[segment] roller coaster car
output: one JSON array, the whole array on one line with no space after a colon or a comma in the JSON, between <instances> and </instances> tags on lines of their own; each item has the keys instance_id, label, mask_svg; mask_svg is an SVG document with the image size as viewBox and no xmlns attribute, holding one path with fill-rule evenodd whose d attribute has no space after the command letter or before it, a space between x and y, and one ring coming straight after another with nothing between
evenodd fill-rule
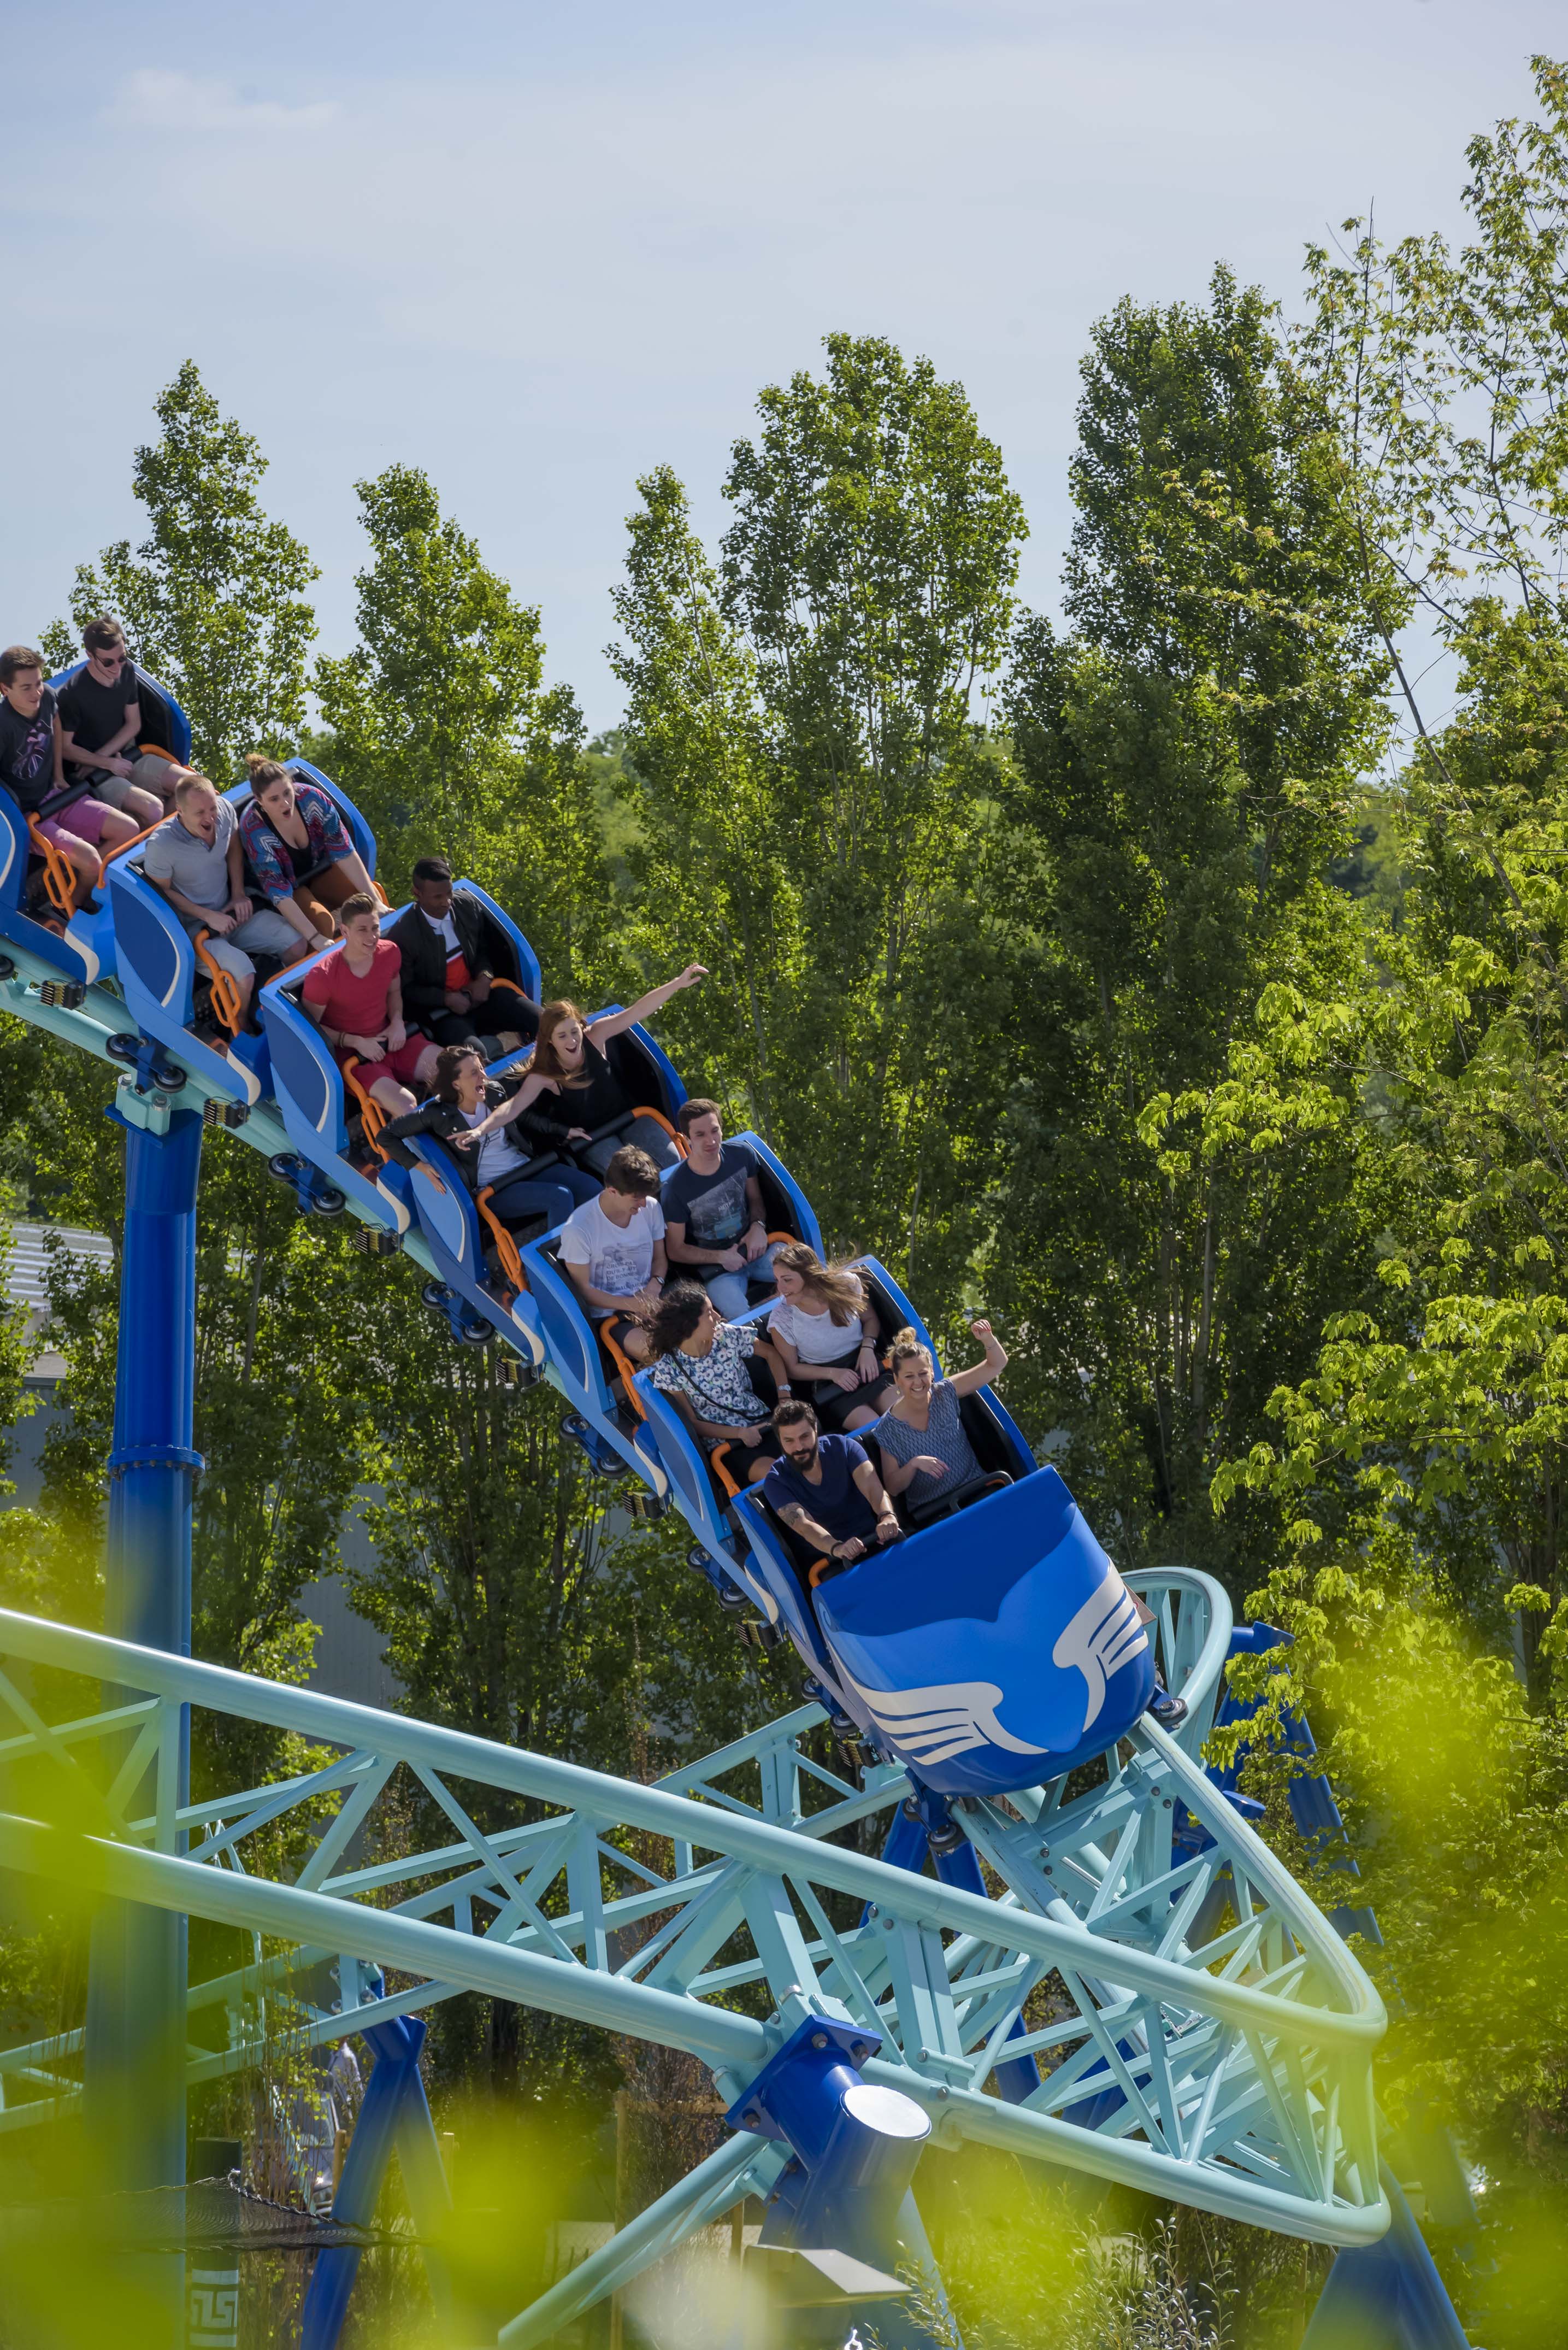
<instances>
[{"instance_id":1,"label":"roller coaster car","mask_svg":"<svg viewBox=\"0 0 1568 2350\"><path fill-rule=\"evenodd\" d=\"M30 821L8 792L0 789L0 936L18 978L65 988L84 988L115 973L113 922L105 893L100 888L96 907L75 909L76 870L43 837L36 819ZM84 790L62 795L44 806L65 815L72 799L86 795Z\"/></svg>"},{"instance_id":2,"label":"roller coaster car","mask_svg":"<svg viewBox=\"0 0 1568 2350\"><path fill-rule=\"evenodd\" d=\"M552 1378L577 1409L589 1454L602 1459L607 1450L652 1480L659 1494L670 1492L709 1551L718 1548L727 1570L734 1568L710 1477L680 1416L584 1311L570 1274L559 1262L555 1233L523 1248L522 1261ZM680 1080L651 1038L639 1025L610 1041L610 1062L639 1108L651 1108L669 1123L685 1097ZM774 1238L799 1238L820 1249L822 1238L812 1210L784 1164L756 1135L747 1132L736 1138L754 1154L769 1230ZM683 1445L690 1460L675 1453L676 1466L667 1477L663 1457L666 1432L673 1445Z\"/></svg>"},{"instance_id":3,"label":"roller coaster car","mask_svg":"<svg viewBox=\"0 0 1568 2350\"><path fill-rule=\"evenodd\" d=\"M834 1671L818 1631L809 1586L815 1558L763 1503L745 1513L738 1507L752 1455L736 1444L706 1445L683 1413L644 1371L637 1376L636 1387L670 1478L673 1498L708 1553L712 1576L740 1583L770 1622L786 1627L804 1659L820 1675ZM1033 1471L1035 1465L1017 1428L988 1388L963 1400L961 1410L978 1460L1000 1482ZM908 1326L936 1354L935 1343L911 1302L877 1260L865 1257L855 1262L869 1293L884 1333ZM796 1191L803 1212L796 1232L821 1253L820 1234L807 1205ZM763 1325L774 1301L769 1296L739 1318ZM874 1440L863 1431L856 1435L878 1464ZM762 1550L750 1539L754 1523L768 1538ZM774 1207L764 1182L764 1198L772 1224Z\"/></svg>"},{"instance_id":4,"label":"roller coaster car","mask_svg":"<svg viewBox=\"0 0 1568 2350\"><path fill-rule=\"evenodd\" d=\"M1138 1721L1155 1690L1155 1653L1130 1596L1054 1469L1036 1469L815 1587L815 1637L802 1651L872 1743L908 1765L924 1784L942 1795L992 1795L1044 1783L1108 1749ZM758 1494L745 1493L735 1503L759 1571L789 1607L781 1610L799 1647L798 1617L805 1612L798 1549Z\"/></svg>"},{"instance_id":5,"label":"roller coaster car","mask_svg":"<svg viewBox=\"0 0 1568 2350\"><path fill-rule=\"evenodd\" d=\"M7 792L0 791L0 930L18 977L47 986L84 987L116 976L117 962L112 902L101 885L95 904L77 909L75 868L44 836L37 819L28 820ZM173 697L143 670L132 671L143 711L140 749L183 764L190 756L191 736L188 722ZM67 817L71 805L92 793L88 784L50 796L40 813ZM78 662L47 680L50 687L59 693L78 675L86 662ZM137 845L129 841L106 859L106 872Z\"/></svg>"},{"instance_id":6,"label":"roller coaster car","mask_svg":"<svg viewBox=\"0 0 1568 2350\"><path fill-rule=\"evenodd\" d=\"M433 1208L440 1196L422 1176L416 1187L406 1168L387 1162L377 1139L387 1115L357 1077L358 1063L350 1060L346 1076L298 997L305 976L334 949L307 957L259 989L260 1014L270 1051L272 1083L284 1125L300 1154L381 1228L400 1233L408 1229L418 1192L430 1191ZM474 883L464 879L456 885L478 899L483 910L499 986L510 984L536 998L540 970L532 947L499 906ZM300 762L294 770L322 785L336 798L369 869L374 871L374 841L336 785ZM482 1247L455 1261L467 1271L458 1284L466 1295L483 1271ZM444 1211L436 1219L449 1243L463 1237L456 1220ZM389 932L405 909L385 907L379 919L382 934ZM494 1319L494 1299L479 1308ZM439 1173L441 1162L438 1156L429 1161ZM461 1203L453 1202L472 1211L465 1191Z\"/></svg>"}]
</instances>

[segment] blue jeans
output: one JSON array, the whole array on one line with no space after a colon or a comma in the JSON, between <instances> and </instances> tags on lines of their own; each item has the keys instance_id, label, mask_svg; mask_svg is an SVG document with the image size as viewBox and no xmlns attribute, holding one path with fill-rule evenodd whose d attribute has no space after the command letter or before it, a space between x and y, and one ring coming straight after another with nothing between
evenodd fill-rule
<instances>
[{"instance_id":1,"label":"blue jeans","mask_svg":"<svg viewBox=\"0 0 1568 2350\"><path fill-rule=\"evenodd\" d=\"M563 1223L575 1206L597 1198L603 1186L594 1178L575 1166L566 1164L537 1179L513 1178L495 1188L487 1205L508 1227L544 1215L550 1230Z\"/></svg>"},{"instance_id":2,"label":"blue jeans","mask_svg":"<svg viewBox=\"0 0 1568 2350\"><path fill-rule=\"evenodd\" d=\"M653 1118L638 1118L621 1133L606 1136L594 1142L576 1146L577 1157L603 1176L611 1159L621 1148L634 1147L644 1150L660 1170L676 1164L679 1156L666 1129ZM597 1186L593 1196L597 1196Z\"/></svg>"},{"instance_id":3,"label":"blue jeans","mask_svg":"<svg viewBox=\"0 0 1568 2350\"><path fill-rule=\"evenodd\" d=\"M755 1260L737 1273L711 1265L690 1267L690 1271L703 1281L715 1311L727 1322L744 1313L752 1302L748 1293L751 1283L765 1289L770 1284L773 1263L781 1243L773 1243Z\"/></svg>"}]
</instances>

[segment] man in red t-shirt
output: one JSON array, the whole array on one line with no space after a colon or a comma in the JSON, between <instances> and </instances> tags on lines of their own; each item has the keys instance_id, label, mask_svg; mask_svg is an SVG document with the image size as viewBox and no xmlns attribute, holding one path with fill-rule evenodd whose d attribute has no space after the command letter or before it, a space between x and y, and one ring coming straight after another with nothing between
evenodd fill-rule
<instances>
[{"instance_id":1,"label":"man in red t-shirt","mask_svg":"<svg viewBox=\"0 0 1568 2350\"><path fill-rule=\"evenodd\" d=\"M300 991L305 1007L333 1050L340 1068L352 1057L359 1060L358 1080L391 1116L406 1115L418 1106L410 1084L427 1089L433 1077L439 1048L416 1030L410 1032L402 1018L400 951L394 942L380 936L379 902L368 893L358 892L346 899L338 910L344 941L308 971Z\"/></svg>"}]
</instances>

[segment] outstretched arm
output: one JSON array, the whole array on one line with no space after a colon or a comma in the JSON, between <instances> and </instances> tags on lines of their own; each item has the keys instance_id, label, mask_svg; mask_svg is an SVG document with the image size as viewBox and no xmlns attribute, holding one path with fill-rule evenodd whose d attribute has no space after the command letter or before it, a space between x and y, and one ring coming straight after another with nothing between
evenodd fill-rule
<instances>
[{"instance_id":1,"label":"outstretched arm","mask_svg":"<svg viewBox=\"0 0 1568 2350\"><path fill-rule=\"evenodd\" d=\"M981 1362L952 1376L950 1383L956 1394L966 1397L991 1381L1005 1367L1009 1358L1005 1350L995 1337L988 1319L979 1319L970 1325L971 1333L982 1342L985 1352Z\"/></svg>"},{"instance_id":2,"label":"outstretched arm","mask_svg":"<svg viewBox=\"0 0 1568 2350\"><path fill-rule=\"evenodd\" d=\"M618 1012L603 1014L588 1024L588 1032L601 1047L605 1041L653 1016L677 993L700 983L708 975L706 967L694 962L671 980L642 995L631 1005Z\"/></svg>"},{"instance_id":3,"label":"outstretched arm","mask_svg":"<svg viewBox=\"0 0 1568 2350\"><path fill-rule=\"evenodd\" d=\"M495 1131L516 1119L522 1112L545 1093L555 1094L556 1088L545 1079L530 1073L509 1098L492 1108L478 1127L452 1138L458 1147L466 1149L477 1144L482 1138Z\"/></svg>"}]
</instances>

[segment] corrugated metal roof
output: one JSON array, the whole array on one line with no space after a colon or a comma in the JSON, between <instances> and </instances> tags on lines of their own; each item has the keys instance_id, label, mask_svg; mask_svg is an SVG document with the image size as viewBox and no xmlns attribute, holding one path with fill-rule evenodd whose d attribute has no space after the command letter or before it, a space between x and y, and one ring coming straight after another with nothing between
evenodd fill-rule
<instances>
[{"instance_id":1,"label":"corrugated metal roof","mask_svg":"<svg viewBox=\"0 0 1568 2350\"><path fill-rule=\"evenodd\" d=\"M107 1236L81 1229L18 1222L12 1228L9 1259L6 1268L6 1292L11 1304L23 1305L32 1315L47 1315L48 1305L48 1275L57 1260L57 1248L77 1262L112 1264L112 1244Z\"/></svg>"}]
</instances>

